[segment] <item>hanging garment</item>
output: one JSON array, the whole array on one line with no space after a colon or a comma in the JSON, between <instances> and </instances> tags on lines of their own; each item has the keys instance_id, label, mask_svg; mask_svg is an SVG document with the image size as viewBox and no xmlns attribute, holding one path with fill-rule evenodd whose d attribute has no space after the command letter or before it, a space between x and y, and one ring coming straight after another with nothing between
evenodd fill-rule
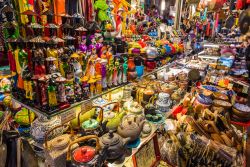
<instances>
[{"instance_id":1,"label":"hanging garment","mask_svg":"<svg viewBox=\"0 0 250 167\"><path fill-rule=\"evenodd\" d=\"M66 3L65 0L54 0L54 14L57 15L64 14L66 13L65 4ZM60 16L55 16L55 23L59 25L63 24L62 23L62 20Z\"/></svg>"},{"instance_id":2,"label":"hanging garment","mask_svg":"<svg viewBox=\"0 0 250 167\"><path fill-rule=\"evenodd\" d=\"M10 67L10 69L12 72L16 72L16 64L14 56L12 50L9 50L7 53Z\"/></svg>"}]
</instances>

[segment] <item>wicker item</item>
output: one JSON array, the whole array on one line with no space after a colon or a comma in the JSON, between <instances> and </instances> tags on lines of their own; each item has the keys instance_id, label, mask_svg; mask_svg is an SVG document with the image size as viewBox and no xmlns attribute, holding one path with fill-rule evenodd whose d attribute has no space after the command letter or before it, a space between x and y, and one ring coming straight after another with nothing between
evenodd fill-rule
<instances>
[{"instance_id":1,"label":"wicker item","mask_svg":"<svg viewBox=\"0 0 250 167\"><path fill-rule=\"evenodd\" d=\"M45 135L45 145L44 143L45 151L45 155L46 163L45 161L46 167L65 167L66 165L66 156L69 144L70 143L73 141L73 132L70 126L68 125L60 125L58 126L57 126L48 131ZM51 132L58 128L62 128L66 126L69 127L71 130L71 134L65 134L58 136L55 138L49 141L48 142L48 137ZM76 148L78 145L76 144L72 147Z\"/></svg>"}]
</instances>

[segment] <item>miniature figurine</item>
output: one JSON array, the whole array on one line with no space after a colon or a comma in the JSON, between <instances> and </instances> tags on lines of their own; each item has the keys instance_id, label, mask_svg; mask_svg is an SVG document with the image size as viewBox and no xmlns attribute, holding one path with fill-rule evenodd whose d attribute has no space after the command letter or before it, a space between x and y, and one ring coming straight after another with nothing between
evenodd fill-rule
<instances>
[{"instance_id":1,"label":"miniature figurine","mask_svg":"<svg viewBox=\"0 0 250 167\"><path fill-rule=\"evenodd\" d=\"M82 36L82 40L79 46L79 50L82 52L86 52L87 50L86 40L86 36Z\"/></svg>"},{"instance_id":2,"label":"miniature figurine","mask_svg":"<svg viewBox=\"0 0 250 167\"><path fill-rule=\"evenodd\" d=\"M128 65L128 61L126 57L122 58L124 59L123 68L123 76L122 77L123 83L127 83L127 75Z\"/></svg>"},{"instance_id":3,"label":"miniature figurine","mask_svg":"<svg viewBox=\"0 0 250 167\"><path fill-rule=\"evenodd\" d=\"M101 68L102 82L102 89L105 90L107 89L107 76L106 78L107 72L107 60L105 59L101 59Z\"/></svg>"},{"instance_id":4,"label":"miniature figurine","mask_svg":"<svg viewBox=\"0 0 250 167\"><path fill-rule=\"evenodd\" d=\"M79 82L82 75L82 68L80 62L78 60L80 56L76 53L74 53L69 57L71 57L70 59L70 63L73 68L74 72L74 78L75 82Z\"/></svg>"}]
</instances>

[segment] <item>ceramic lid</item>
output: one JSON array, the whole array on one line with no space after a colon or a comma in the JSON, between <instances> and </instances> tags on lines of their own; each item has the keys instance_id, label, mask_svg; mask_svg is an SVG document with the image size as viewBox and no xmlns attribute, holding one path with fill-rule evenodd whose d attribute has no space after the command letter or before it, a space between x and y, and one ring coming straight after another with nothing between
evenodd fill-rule
<instances>
[{"instance_id":1,"label":"ceramic lid","mask_svg":"<svg viewBox=\"0 0 250 167\"><path fill-rule=\"evenodd\" d=\"M87 146L82 146L84 147L77 148L73 153L73 159L77 162L81 163L85 163L90 161L94 158L95 154L95 149L93 147Z\"/></svg>"},{"instance_id":2,"label":"ceramic lid","mask_svg":"<svg viewBox=\"0 0 250 167\"><path fill-rule=\"evenodd\" d=\"M104 118L111 119L115 117L115 113L110 111L106 111L105 113L104 111Z\"/></svg>"},{"instance_id":3,"label":"ceramic lid","mask_svg":"<svg viewBox=\"0 0 250 167\"><path fill-rule=\"evenodd\" d=\"M68 134L64 134L64 135L59 136L50 141L50 143L53 148L60 149L66 148L70 141L69 136Z\"/></svg>"},{"instance_id":4,"label":"ceramic lid","mask_svg":"<svg viewBox=\"0 0 250 167\"><path fill-rule=\"evenodd\" d=\"M82 128L85 129L95 129L99 126L99 122L98 121L94 119L89 119L91 120L84 121L82 124Z\"/></svg>"},{"instance_id":5,"label":"ceramic lid","mask_svg":"<svg viewBox=\"0 0 250 167\"><path fill-rule=\"evenodd\" d=\"M104 134L101 138L102 143L106 145L114 145L118 144L120 140L120 136L117 134L110 131L109 133Z\"/></svg>"}]
</instances>

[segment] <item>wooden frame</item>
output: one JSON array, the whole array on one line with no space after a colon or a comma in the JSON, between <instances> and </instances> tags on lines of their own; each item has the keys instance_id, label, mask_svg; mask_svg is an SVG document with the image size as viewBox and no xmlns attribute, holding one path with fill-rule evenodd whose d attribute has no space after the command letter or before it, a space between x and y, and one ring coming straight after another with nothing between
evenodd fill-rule
<instances>
[{"instance_id":1,"label":"wooden frame","mask_svg":"<svg viewBox=\"0 0 250 167\"><path fill-rule=\"evenodd\" d=\"M151 164L147 164L147 166L143 165L143 167L152 167L156 166L159 162L161 158L160 156L160 152L158 142L157 134L155 132L154 135L143 145L139 148L139 149L132 157L134 167L142 167L139 163L139 161L142 161L138 158L146 157L149 155L145 155L143 154L147 153L146 147L150 147L149 148L154 150L153 155L154 153L155 157L152 163ZM152 146L153 144L153 148L151 148ZM140 157L136 157L138 156L140 155ZM151 160L149 159L145 158L148 160ZM147 163L146 161L145 163Z\"/></svg>"}]
</instances>

